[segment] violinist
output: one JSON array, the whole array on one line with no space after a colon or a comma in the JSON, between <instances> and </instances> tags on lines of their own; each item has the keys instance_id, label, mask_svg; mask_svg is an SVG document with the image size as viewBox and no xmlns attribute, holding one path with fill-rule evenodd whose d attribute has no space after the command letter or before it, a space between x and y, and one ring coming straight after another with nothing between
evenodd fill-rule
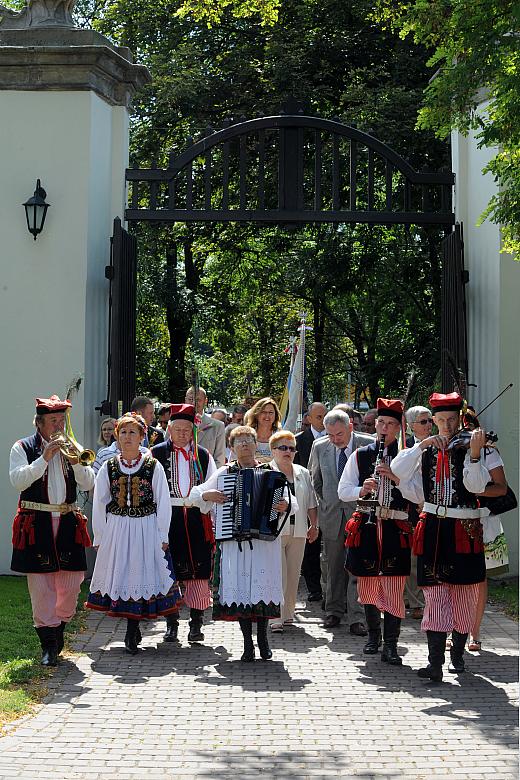
<instances>
[{"instance_id":1,"label":"violinist","mask_svg":"<svg viewBox=\"0 0 520 780\"><path fill-rule=\"evenodd\" d=\"M479 495L504 495L507 490L502 461L496 450L486 446L486 432L478 428L470 432L460 431L463 400L458 393L433 393L429 400L438 435L429 436L411 448L400 452L392 463L392 471L400 479L403 495L424 507L414 534L414 551L418 559L418 583L425 595L425 609L421 626L427 635L429 653L427 666L418 670L419 677L441 682L447 633L452 632L451 663L448 671L457 674L465 671L464 652L467 637L476 615L479 585L485 578L485 562L481 518L489 515L489 509L479 506Z\"/></svg>"}]
</instances>

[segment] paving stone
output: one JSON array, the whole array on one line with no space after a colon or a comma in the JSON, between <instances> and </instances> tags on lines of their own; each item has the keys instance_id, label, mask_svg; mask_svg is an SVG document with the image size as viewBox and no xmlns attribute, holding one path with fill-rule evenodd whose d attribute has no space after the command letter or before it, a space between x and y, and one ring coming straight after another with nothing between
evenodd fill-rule
<instances>
[{"instance_id":1,"label":"paving stone","mask_svg":"<svg viewBox=\"0 0 520 780\"><path fill-rule=\"evenodd\" d=\"M162 644L163 622L145 625L142 649L134 659L124 653L124 623L94 614L87 617L87 629L75 642L79 654L64 658L49 683L49 695L37 713L11 725L0 743L0 779L5 780L111 780L235 778L239 780L258 780L258 776L294 780L335 777L362 780L388 780L468 777L468 759L472 760L471 780L514 780L518 777L516 728L517 720L518 625L488 607L483 622L483 652L467 655L467 674L455 676L446 673L444 682L438 685L419 680L414 671L427 660L426 642L416 620L404 620L399 646L404 663L402 668L388 667L377 657L362 656L363 639L351 636L345 624L332 631L323 630L320 605L299 603L297 624L272 638L273 662L240 663L241 635L235 624L207 622L204 644L188 646L186 620L181 620L180 645Z\"/></svg>"}]
</instances>

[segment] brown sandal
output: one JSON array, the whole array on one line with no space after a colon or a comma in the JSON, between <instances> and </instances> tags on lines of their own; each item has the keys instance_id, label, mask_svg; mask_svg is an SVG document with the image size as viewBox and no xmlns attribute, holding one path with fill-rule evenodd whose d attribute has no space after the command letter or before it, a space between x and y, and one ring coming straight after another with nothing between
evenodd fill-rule
<instances>
[{"instance_id":1,"label":"brown sandal","mask_svg":"<svg viewBox=\"0 0 520 780\"><path fill-rule=\"evenodd\" d=\"M470 638L470 640L468 644L468 650L474 652L480 652L482 648L482 642L479 640L472 638Z\"/></svg>"}]
</instances>

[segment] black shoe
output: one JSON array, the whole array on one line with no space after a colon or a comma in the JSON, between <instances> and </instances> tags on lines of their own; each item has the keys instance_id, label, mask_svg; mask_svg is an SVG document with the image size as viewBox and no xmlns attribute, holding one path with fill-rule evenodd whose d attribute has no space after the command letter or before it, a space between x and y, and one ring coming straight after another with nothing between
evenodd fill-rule
<instances>
[{"instance_id":1,"label":"black shoe","mask_svg":"<svg viewBox=\"0 0 520 780\"><path fill-rule=\"evenodd\" d=\"M66 625L66 623L62 621L60 626L56 627L56 633L57 655L61 653L64 647L64 632Z\"/></svg>"},{"instance_id":2,"label":"black shoe","mask_svg":"<svg viewBox=\"0 0 520 780\"><path fill-rule=\"evenodd\" d=\"M247 619L239 619L239 624L243 635L244 643L244 651L241 657L241 662L253 662L255 659L255 650L252 638L252 621Z\"/></svg>"},{"instance_id":3,"label":"black shoe","mask_svg":"<svg viewBox=\"0 0 520 780\"><path fill-rule=\"evenodd\" d=\"M443 673L442 669L445 658L445 648L447 635L446 632L438 632L426 630L429 654L428 657L428 665L418 670L417 675L424 679L429 679L435 682L441 682L443 678Z\"/></svg>"},{"instance_id":4,"label":"black shoe","mask_svg":"<svg viewBox=\"0 0 520 780\"><path fill-rule=\"evenodd\" d=\"M310 593L307 598L307 601L312 602L317 602L322 600L324 595L320 592L316 592L318 593Z\"/></svg>"},{"instance_id":5,"label":"black shoe","mask_svg":"<svg viewBox=\"0 0 520 780\"><path fill-rule=\"evenodd\" d=\"M58 656L58 650L56 632L56 627L43 626L35 629L39 637L42 650L41 665L48 667L53 667L57 666Z\"/></svg>"},{"instance_id":6,"label":"black shoe","mask_svg":"<svg viewBox=\"0 0 520 780\"><path fill-rule=\"evenodd\" d=\"M163 636L163 641L169 643L176 643L178 640L178 629L179 625L178 616L177 615L173 616L166 616L166 624L167 628Z\"/></svg>"},{"instance_id":7,"label":"black shoe","mask_svg":"<svg viewBox=\"0 0 520 780\"><path fill-rule=\"evenodd\" d=\"M452 633L452 646L450 650L450 656L451 662L448 667L448 671L451 673L457 674L465 672L464 651L468 634L462 634L454 630Z\"/></svg>"},{"instance_id":8,"label":"black shoe","mask_svg":"<svg viewBox=\"0 0 520 780\"><path fill-rule=\"evenodd\" d=\"M402 665L402 658L398 655L397 651L397 647L396 643L385 643L382 652L381 657L381 661L393 665L398 666Z\"/></svg>"},{"instance_id":9,"label":"black shoe","mask_svg":"<svg viewBox=\"0 0 520 780\"><path fill-rule=\"evenodd\" d=\"M349 632L353 635L363 637L368 635L368 631L362 623L358 622L351 624Z\"/></svg>"},{"instance_id":10,"label":"black shoe","mask_svg":"<svg viewBox=\"0 0 520 780\"><path fill-rule=\"evenodd\" d=\"M328 629L336 627L340 624L341 620L338 616L332 615L330 615L325 618L323 626Z\"/></svg>"},{"instance_id":11,"label":"black shoe","mask_svg":"<svg viewBox=\"0 0 520 780\"><path fill-rule=\"evenodd\" d=\"M262 660L270 660L272 657L272 651L271 651L268 643L267 630L268 618L257 618L257 642Z\"/></svg>"},{"instance_id":12,"label":"black shoe","mask_svg":"<svg viewBox=\"0 0 520 780\"><path fill-rule=\"evenodd\" d=\"M200 642L204 640L204 635L201 630L203 623L203 610L199 610L192 608L190 610L190 615L191 619L189 623L190 628L188 636L188 642L192 643L195 642Z\"/></svg>"},{"instance_id":13,"label":"black shoe","mask_svg":"<svg viewBox=\"0 0 520 780\"><path fill-rule=\"evenodd\" d=\"M417 671L417 675L421 678L425 679L429 679L434 682L442 682L443 676L442 667L435 667L428 663L427 667L421 668Z\"/></svg>"},{"instance_id":14,"label":"black shoe","mask_svg":"<svg viewBox=\"0 0 520 780\"><path fill-rule=\"evenodd\" d=\"M127 619L127 628L124 640L125 648L127 653L131 655L136 655L139 650L137 642L137 636L139 628L139 624L137 620L133 619Z\"/></svg>"},{"instance_id":15,"label":"black shoe","mask_svg":"<svg viewBox=\"0 0 520 780\"><path fill-rule=\"evenodd\" d=\"M368 655L373 654L377 654L382 643L381 631L369 631L369 638L367 642L363 648L363 653Z\"/></svg>"}]
</instances>

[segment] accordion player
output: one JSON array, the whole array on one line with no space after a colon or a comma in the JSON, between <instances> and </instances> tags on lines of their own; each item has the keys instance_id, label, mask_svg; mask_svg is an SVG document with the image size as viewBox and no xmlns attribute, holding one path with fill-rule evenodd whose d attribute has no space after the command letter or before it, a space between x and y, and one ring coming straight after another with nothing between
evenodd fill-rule
<instances>
[{"instance_id":1,"label":"accordion player","mask_svg":"<svg viewBox=\"0 0 520 780\"><path fill-rule=\"evenodd\" d=\"M280 514L275 508L283 498L287 482L286 477L280 472L270 469L254 467L231 471L218 477L218 488L232 499L224 504L216 504L216 539L224 541L234 539L239 542L246 540L250 541L256 539L271 541L277 538L291 512L290 492L288 492L289 504L284 516L280 521Z\"/></svg>"}]
</instances>

